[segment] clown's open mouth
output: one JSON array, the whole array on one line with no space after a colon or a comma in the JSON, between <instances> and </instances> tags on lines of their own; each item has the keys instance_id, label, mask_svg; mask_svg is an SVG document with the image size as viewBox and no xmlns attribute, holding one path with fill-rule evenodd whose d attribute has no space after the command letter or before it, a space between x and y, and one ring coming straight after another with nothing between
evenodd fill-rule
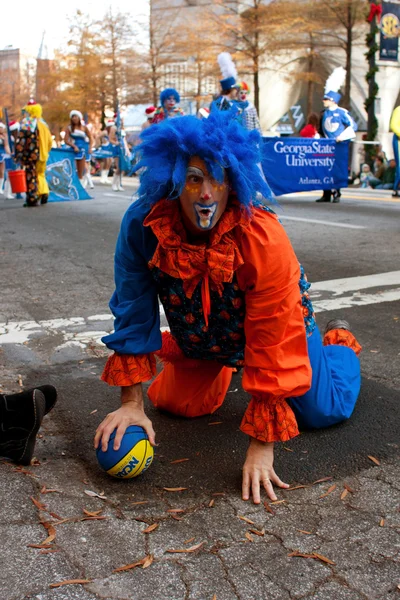
<instances>
[{"instance_id":1,"label":"clown's open mouth","mask_svg":"<svg viewBox=\"0 0 400 600\"><path fill-rule=\"evenodd\" d=\"M195 203L194 206L198 219L198 223L200 227L205 228L209 227L217 208L217 203L213 203L212 205L206 205L198 203Z\"/></svg>"}]
</instances>

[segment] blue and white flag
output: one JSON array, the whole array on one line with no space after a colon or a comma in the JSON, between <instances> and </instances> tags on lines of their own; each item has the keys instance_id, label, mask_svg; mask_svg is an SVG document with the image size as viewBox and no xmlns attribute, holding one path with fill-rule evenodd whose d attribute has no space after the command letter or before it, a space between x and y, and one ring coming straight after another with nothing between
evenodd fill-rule
<instances>
[{"instance_id":1,"label":"blue and white flag","mask_svg":"<svg viewBox=\"0 0 400 600\"><path fill-rule=\"evenodd\" d=\"M290 193L303 191L344 188L348 186L348 166L349 142L337 142L327 139L301 138L270 138L264 137L262 167L267 180L273 192L278 196Z\"/></svg>"},{"instance_id":2,"label":"blue and white flag","mask_svg":"<svg viewBox=\"0 0 400 600\"><path fill-rule=\"evenodd\" d=\"M93 199L86 191L81 184L79 180L75 165L75 157L73 151L61 149L51 149L46 167L46 179L50 189L49 202L57 202L83 200Z\"/></svg>"}]
</instances>

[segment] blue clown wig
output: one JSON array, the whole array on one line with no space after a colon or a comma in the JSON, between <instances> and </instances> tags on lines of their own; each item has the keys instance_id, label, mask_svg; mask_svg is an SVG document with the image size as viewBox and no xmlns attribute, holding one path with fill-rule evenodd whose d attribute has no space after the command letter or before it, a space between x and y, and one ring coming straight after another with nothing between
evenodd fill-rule
<instances>
[{"instance_id":1,"label":"blue clown wig","mask_svg":"<svg viewBox=\"0 0 400 600\"><path fill-rule=\"evenodd\" d=\"M173 96L177 104L181 103L180 102L180 96L177 90L173 88L166 88L161 92L160 97L160 102L163 107L165 101L171 96Z\"/></svg>"},{"instance_id":2,"label":"blue clown wig","mask_svg":"<svg viewBox=\"0 0 400 600\"><path fill-rule=\"evenodd\" d=\"M206 119L199 119L193 116L187 116L166 120L143 131L141 135L142 142L138 148L139 160L134 171L141 170L140 183L138 196L151 206L164 197L173 200L178 198L185 184L187 167L191 157L198 156L206 163L209 173L218 181L223 181L225 169L231 187L241 204L248 206L261 194L265 199L272 199L272 194L261 170L261 136L256 130L248 131L232 118L229 112L215 111Z\"/></svg>"}]
</instances>

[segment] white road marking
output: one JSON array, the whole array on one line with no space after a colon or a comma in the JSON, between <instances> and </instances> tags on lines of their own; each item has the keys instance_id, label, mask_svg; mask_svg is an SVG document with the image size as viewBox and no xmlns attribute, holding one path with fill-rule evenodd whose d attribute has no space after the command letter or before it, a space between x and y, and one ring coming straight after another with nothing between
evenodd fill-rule
<instances>
[{"instance_id":1,"label":"white road marking","mask_svg":"<svg viewBox=\"0 0 400 600\"><path fill-rule=\"evenodd\" d=\"M316 313L321 312L337 310L340 310L344 308L351 308L355 306L363 306L367 305L400 300L400 288L389 290L374 294L364 294L356 293L351 296L334 298L334 299L312 301L313 306Z\"/></svg>"},{"instance_id":2,"label":"white road marking","mask_svg":"<svg viewBox=\"0 0 400 600\"><path fill-rule=\"evenodd\" d=\"M132 200L134 195L134 193L131 194L133 195L125 195L118 192L114 192L116 193L105 193L102 195L106 197L119 198Z\"/></svg>"},{"instance_id":3,"label":"white road marking","mask_svg":"<svg viewBox=\"0 0 400 600\"><path fill-rule=\"evenodd\" d=\"M338 227L350 229L356 229L358 230L363 229L367 229L365 226L355 225L344 223L313 219L296 217L279 214L279 219L284 220L298 221L301 222L310 223L328 226L334 227Z\"/></svg>"},{"instance_id":4,"label":"white road marking","mask_svg":"<svg viewBox=\"0 0 400 600\"><path fill-rule=\"evenodd\" d=\"M39 321L11 321L4 323L0 323L0 344L25 344L32 340L46 336L53 336L59 345L61 336L63 342L54 349L59 350L73 346L84 348L92 344L102 345L101 338L113 332L114 322L113 316L109 313L104 313L84 317L57 318ZM316 313L394 301L400 300L400 270L385 273L317 282L310 289L312 302ZM160 304L161 330L168 330L164 309ZM96 321L100 324L97 330L90 329ZM374 293L366 293L359 290L375 289ZM376 288L391 288L391 289L376 290ZM354 294L343 296L348 292Z\"/></svg>"},{"instance_id":5,"label":"white road marking","mask_svg":"<svg viewBox=\"0 0 400 600\"><path fill-rule=\"evenodd\" d=\"M314 296L315 296L317 292L326 291L332 292L336 295L339 295L345 292L371 288L382 286L400 285L400 270L390 272L370 275L331 280L313 283L311 289Z\"/></svg>"}]
</instances>

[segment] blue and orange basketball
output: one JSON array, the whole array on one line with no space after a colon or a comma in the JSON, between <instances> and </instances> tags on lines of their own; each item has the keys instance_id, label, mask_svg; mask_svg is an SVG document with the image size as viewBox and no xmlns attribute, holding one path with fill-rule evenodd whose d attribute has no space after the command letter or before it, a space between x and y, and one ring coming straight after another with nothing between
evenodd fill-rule
<instances>
[{"instance_id":1,"label":"blue and orange basketball","mask_svg":"<svg viewBox=\"0 0 400 600\"><path fill-rule=\"evenodd\" d=\"M123 436L119 450L115 451L113 446L116 430L111 434L107 451L103 452L100 446L96 451L99 464L109 475L121 479L126 479L135 477L147 470L153 460L154 452L147 435L144 429L139 426L129 426Z\"/></svg>"}]
</instances>

